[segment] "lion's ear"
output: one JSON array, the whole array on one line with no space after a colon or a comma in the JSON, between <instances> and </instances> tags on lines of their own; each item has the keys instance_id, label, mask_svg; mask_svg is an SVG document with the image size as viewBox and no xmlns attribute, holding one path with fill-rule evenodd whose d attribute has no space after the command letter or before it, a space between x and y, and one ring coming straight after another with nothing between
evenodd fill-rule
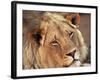
<instances>
[{"instance_id":1,"label":"lion's ear","mask_svg":"<svg viewBox=\"0 0 100 80\"><path fill-rule=\"evenodd\" d=\"M79 26L80 22L80 15L78 14L68 14L66 17L67 21L68 20L73 24L77 26Z\"/></svg>"},{"instance_id":2,"label":"lion's ear","mask_svg":"<svg viewBox=\"0 0 100 80\"><path fill-rule=\"evenodd\" d=\"M33 31L32 35L34 42L35 42L39 45L43 45L45 40L45 36L47 35L45 35L47 30L47 26L43 25L41 26L46 26L44 28L40 27L39 29Z\"/></svg>"},{"instance_id":3,"label":"lion's ear","mask_svg":"<svg viewBox=\"0 0 100 80\"><path fill-rule=\"evenodd\" d=\"M40 45L40 40L42 39L41 30L39 29L37 30L35 30L32 35L34 41L39 45Z\"/></svg>"},{"instance_id":4,"label":"lion's ear","mask_svg":"<svg viewBox=\"0 0 100 80\"><path fill-rule=\"evenodd\" d=\"M40 45L40 41L42 37L41 35L41 31L38 29L33 29L33 30L27 33L28 38L27 36L28 41L32 43L34 45Z\"/></svg>"},{"instance_id":5,"label":"lion's ear","mask_svg":"<svg viewBox=\"0 0 100 80\"><path fill-rule=\"evenodd\" d=\"M32 42L34 44L39 45L43 45L45 40L45 36L47 29L47 23L43 22L42 22L40 27L37 28L32 30L28 33L28 40Z\"/></svg>"}]
</instances>

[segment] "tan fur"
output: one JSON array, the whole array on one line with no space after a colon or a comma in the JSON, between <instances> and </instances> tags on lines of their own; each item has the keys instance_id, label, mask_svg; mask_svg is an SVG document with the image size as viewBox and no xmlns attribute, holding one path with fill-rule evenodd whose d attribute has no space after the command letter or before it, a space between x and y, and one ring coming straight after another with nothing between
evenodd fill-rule
<instances>
[{"instance_id":1,"label":"tan fur","mask_svg":"<svg viewBox=\"0 0 100 80\"><path fill-rule=\"evenodd\" d=\"M84 42L84 40L82 34L78 29L79 25L76 25L71 23L68 19L61 15L56 13L52 13L46 12L44 15L42 20L41 21L40 27L38 27L27 34L27 39L23 48L23 67L24 69L39 68L51 68L62 67L79 66L82 64L86 57L87 53L87 48ZM73 61L76 59L77 59L77 61ZM78 17L79 19L79 14ZM73 34L70 33L72 32ZM74 57L71 56L73 55ZM78 23L79 24L79 20Z\"/></svg>"}]
</instances>

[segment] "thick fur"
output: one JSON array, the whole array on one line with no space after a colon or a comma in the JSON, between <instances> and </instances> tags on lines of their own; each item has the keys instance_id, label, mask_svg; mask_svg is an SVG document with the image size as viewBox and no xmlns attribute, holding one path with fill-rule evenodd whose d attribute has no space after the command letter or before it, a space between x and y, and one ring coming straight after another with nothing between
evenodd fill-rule
<instances>
[{"instance_id":1,"label":"thick fur","mask_svg":"<svg viewBox=\"0 0 100 80\"><path fill-rule=\"evenodd\" d=\"M69 16L55 13L52 13L46 12L43 16L39 27L37 27L28 32L27 33L26 35L27 37L23 46L23 69L27 69L48 68L63 67L78 66L82 66L80 65L84 64L84 60L86 59L87 53L87 48L85 44L84 39L81 32L80 32L78 28L79 26L80 18L79 14L74 15L74 18L75 19L70 19L72 18L73 18L73 15L70 15L70 18L69 20ZM74 55L74 57L71 56ZM77 61L74 61L75 60Z\"/></svg>"}]
</instances>

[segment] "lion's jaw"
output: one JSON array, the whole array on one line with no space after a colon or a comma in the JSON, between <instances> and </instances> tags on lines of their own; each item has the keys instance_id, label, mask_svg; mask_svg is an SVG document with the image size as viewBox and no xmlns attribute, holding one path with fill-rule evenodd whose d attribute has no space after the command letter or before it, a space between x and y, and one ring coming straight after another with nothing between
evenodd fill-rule
<instances>
[{"instance_id":1,"label":"lion's jaw","mask_svg":"<svg viewBox=\"0 0 100 80\"><path fill-rule=\"evenodd\" d=\"M39 57L41 65L39 66L42 68L55 68L59 67L57 68L62 67L77 67L81 65L81 62L79 60L79 54L77 51L75 55L76 56L77 56L76 59L74 59L75 57L74 58L70 56L64 57L62 56L64 55L59 55L59 53L52 53L51 49L50 51L46 51L45 49L47 48L42 47L40 49L39 47L38 54L41 56ZM61 52L61 54L62 54L62 53ZM53 56L53 54L54 54L54 55ZM78 53L78 54L77 54L77 53Z\"/></svg>"}]
</instances>

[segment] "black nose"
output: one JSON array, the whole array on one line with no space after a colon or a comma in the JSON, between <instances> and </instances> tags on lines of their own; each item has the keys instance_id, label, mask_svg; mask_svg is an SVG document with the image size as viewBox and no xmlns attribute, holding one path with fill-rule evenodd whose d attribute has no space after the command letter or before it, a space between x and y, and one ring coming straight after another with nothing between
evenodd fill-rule
<instances>
[{"instance_id":1,"label":"black nose","mask_svg":"<svg viewBox=\"0 0 100 80\"><path fill-rule=\"evenodd\" d=\"M74 50L72 51L65 55L69 56L72 56L74 59L74 56L76 52L76 50Z\"/></svg>"}]
</instances>

